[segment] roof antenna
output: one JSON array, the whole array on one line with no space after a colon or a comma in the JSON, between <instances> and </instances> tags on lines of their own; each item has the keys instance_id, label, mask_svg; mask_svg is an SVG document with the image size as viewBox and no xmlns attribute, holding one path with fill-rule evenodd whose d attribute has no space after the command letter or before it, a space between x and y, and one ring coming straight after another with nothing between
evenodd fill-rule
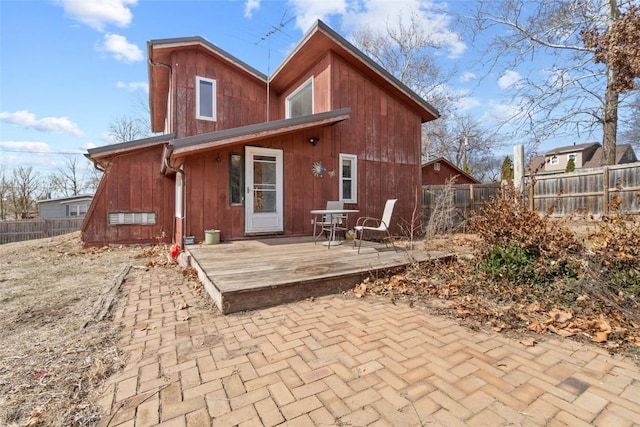
<instances>
[{"instance_id":1,"label":"roof antenna","mask_svg":"<svg viewBox=\"0 0 640 427\"><path fill-rule=\"evenodd\" d=\"M272 29L270 30L258 40L255 44L258 45L262 41L267 40L268 44L267 76L266 103L266 121L269 122L270 120L270 78L271 80L270 71L270 54L271 50L270 45L271 38L274 34L282 32L285 26L292 21L296 17L292 17L285 21L285 18L287 14L286 8L285 10L279 24L276 26L271 26Z\"/></svg>"}]
</instances>

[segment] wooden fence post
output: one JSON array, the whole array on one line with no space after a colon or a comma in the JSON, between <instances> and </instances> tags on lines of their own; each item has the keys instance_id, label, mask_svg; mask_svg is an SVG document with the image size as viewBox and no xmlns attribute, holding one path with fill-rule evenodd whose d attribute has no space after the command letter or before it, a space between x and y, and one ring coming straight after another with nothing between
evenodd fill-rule
<instances>
[{"instance_id":1,"label":"wooden fence post","mask_svg":"<svg viewBox=\"0 0 640 427\"><path fill-rule=\"evenodd\" d=\"M603 214L608 214L609 208L609 169L606 165L603 169Z\"/></svg>"}]
</instances>

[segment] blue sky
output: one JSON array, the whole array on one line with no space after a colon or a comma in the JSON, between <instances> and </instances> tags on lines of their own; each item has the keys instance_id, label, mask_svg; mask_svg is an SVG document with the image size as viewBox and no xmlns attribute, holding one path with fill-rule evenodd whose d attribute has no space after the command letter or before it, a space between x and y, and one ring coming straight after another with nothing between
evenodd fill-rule
<instances>
[{"instance_id":1,"label":"blue sky","mask_svg":"<svg viewBox=\"0 0 640 427\"><path fill-rule=\"evenodd\" d=\"M274 70L292 46L296 44L316 19L321 19L345 37L361 24L381 26L401 13L420 12L433 37L442 45L438 58L442 68L456 70L450 89L463 95L462 107L478 118L492 117L509 108L501 103L498 95L519 79L516 70L478 83L479 70L470 69L482 46L471 46L454 27L454 21L446 12L470 12L473 1L375 0L237 0L233 1L71 0L31 1L0 0L0 169L10 169L19 165L31 166L45 173L64 165L67 156L83 154L90 148L111 143L106 133L110 123L120 116L134 116L142 112L136 105L136 92L148 98L146 44L147 40L199 35L266 74Z\"/></svg>"}]
</instances>

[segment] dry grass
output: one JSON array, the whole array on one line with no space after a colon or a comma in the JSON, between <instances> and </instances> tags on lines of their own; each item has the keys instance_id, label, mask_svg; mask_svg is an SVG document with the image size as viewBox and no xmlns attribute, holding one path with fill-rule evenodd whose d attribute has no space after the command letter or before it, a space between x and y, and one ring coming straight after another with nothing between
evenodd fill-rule
<instances>
[{"instance_id":1,"label":"dry grass","mask_svg":"<svg viewBox=\"0 0 640 427\"><path fill-rule=\"evenodd\" d=\"M149 252L140 248L98 249L82 250L78 233L51 238L0 245L0 363L0 425L21 425L72 426L95 425L99 417L99 410L89 399L89 392L124 365L124 361L116 346L118 327L110 322L93 323L83 327L92 314L92 309L101 289L106 285L127 265L144 265Z\"/></svg>"}]
</instances>

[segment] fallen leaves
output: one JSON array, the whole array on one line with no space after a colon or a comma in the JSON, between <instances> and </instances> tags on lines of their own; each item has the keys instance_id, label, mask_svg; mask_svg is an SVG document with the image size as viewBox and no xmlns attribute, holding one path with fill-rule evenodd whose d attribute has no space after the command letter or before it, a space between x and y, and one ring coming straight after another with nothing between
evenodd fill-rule
<instances>
[{"instance_id":1,"label":"fallen leaves","mask_svg":"<svg viewBox=\"0 0 640 427\"><path fill-rule=\"evenodd\" d=\"M527 347L530 347L535 346L536 342L537 343L535 339L531 337L527 338L526 338L519 341L520 343L521 344Z\"/></svg>"},{"instance_id":2,"label":"fallen leaves","mask_svg":"<svg viewBox=\"0 0 640 427\"><path fill-rule=\"evenodd\" d=\"M473 269L472 264L461 260L447 263L435 263L425 266L415 266L402 273L384 277L370 278L355 286L351 291L354 297L363 298L368 295L386 296L394 304L405 303L412 307L415 302L425 302L440 310L445 310L468 326L478 328L484 325L499 333L510 331L530 332L537 335L554 334L559 337L590 341L613 351L629 345L640 346L640 326L634 317L616 309L616 304L634 303L633 297L614 293L608 301L597 284L588 286L561 282L555 283L544 289L531 287L525 284L494 281ZM527 346L534 345L528 338L521 343ZM436 303L440 300L448 302L445 304Z\"/></svg>"}]
</instances>

